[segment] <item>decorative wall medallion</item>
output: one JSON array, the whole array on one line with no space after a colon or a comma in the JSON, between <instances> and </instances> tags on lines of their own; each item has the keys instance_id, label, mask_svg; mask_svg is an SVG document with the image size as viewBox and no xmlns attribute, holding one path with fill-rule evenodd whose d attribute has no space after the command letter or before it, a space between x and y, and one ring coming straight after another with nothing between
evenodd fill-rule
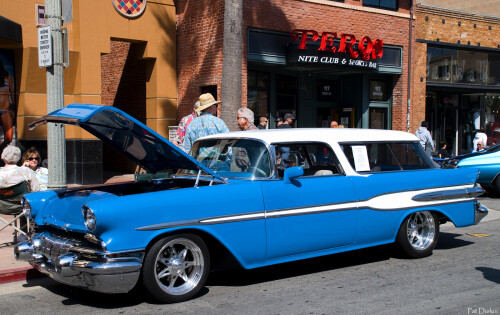
<instances>
[{"instance_id":1,"label":"decorative wall medallion","mask_svg":"<svg viewBox=\"0 0 500 315\"><path fill-rule=\"evenodd\" d=\"M129 18L133 18L138 17L145 11L146 5L147 0L112 0L114 6L117 11L122 15Z\"/></svg>"}]
</instances>

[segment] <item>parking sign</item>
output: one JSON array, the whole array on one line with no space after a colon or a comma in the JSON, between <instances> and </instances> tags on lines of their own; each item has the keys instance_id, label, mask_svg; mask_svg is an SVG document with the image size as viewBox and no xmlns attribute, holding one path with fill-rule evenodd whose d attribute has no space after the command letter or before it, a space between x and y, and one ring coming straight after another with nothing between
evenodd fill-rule
<instances>
[{"instance_id":1,"label":"parking sign","mask_svg":"<svg viewBox=\"0 0 500 315\"><path fill-rule=\"evenodd\" d=\"M38 27L38 47L39 63L39 67L48 67L52 66L53 61L52 60L52 47L51 26Z\"/></svg>"}]
</instances>

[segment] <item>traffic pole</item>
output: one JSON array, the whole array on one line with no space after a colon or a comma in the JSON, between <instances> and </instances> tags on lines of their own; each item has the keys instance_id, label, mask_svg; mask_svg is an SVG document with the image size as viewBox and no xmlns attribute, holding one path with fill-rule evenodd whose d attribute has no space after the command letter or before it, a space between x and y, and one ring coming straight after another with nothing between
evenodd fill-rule
<instances>
[{"instance_id":1,"label":"traffic pole","mask_svg":"<svg viewBox=\"0 0 500 315\"><path fill-rule=\"evenodd\" d=\"M64 106L64 91L63 68L63 48L62 25L62 9L61 0L45 0L45 15L47 23L51 28L52 41L53 45L53 64L46 69L47 87L47 114ZM66 154L65 131L63 124L59 124L47 123L48 175L48 189L52 189L65 188L67 184L66 173Z\"/></svg>"}]
</instances>

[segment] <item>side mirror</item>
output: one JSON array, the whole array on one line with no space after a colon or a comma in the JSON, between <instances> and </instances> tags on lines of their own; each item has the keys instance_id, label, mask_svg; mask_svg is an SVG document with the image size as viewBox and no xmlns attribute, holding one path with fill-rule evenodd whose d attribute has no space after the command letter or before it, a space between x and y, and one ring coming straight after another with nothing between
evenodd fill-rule
<instances>
[{"instance_id":1,"label":"side mirror","mask_svg":"<svg viewBox=\"0 0 500 315\"><path fill-rule=\"evenodd\" d=\"M284 183L286 184L290 184L294 178L304 175L304 171L302 167L298 166L294 167L292 167L285 169L283 179L284 177Z\"/></svg>"}]
</instances>

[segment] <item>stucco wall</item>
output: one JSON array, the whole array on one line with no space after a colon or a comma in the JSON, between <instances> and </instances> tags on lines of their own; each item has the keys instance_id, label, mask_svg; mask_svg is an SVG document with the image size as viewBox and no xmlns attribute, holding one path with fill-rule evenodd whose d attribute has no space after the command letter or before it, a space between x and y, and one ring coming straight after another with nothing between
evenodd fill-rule
<instances>
[{"instance_id":1,"label":"stucco wall","mask_svg":"<svg viewBox=\"0 0 500 315\"><path fill-rule=\"evenodd\" d=\"M101 104L101 55L109 53L111 40L115 39L137 43L142 47L138 57L146 60L147 75L146 92L146 123L161 134L168 136L168 125L176 125L177 103L176 43L176 22L174 0L162 0L148 1L145 12L139 18L129 19L120 15L113 6L111 1L93 0L73 0L73 21L67 24L69 36L70 66L64 70L65 92L65 105L76 102ZM16 58L22 61L16 73L19 83L17 88L19 95L18 138L27 139L46 139L46 129L42 127L29 132L25 125L46 113L46 70L38 67L37 36L35 21L35 4L44 4L44 1L18 0L2 4L2 16L22 25L23 45L16 49ZM78 128L66 127L66 138L92 138Z\"/></svg>"}]
</instances>

